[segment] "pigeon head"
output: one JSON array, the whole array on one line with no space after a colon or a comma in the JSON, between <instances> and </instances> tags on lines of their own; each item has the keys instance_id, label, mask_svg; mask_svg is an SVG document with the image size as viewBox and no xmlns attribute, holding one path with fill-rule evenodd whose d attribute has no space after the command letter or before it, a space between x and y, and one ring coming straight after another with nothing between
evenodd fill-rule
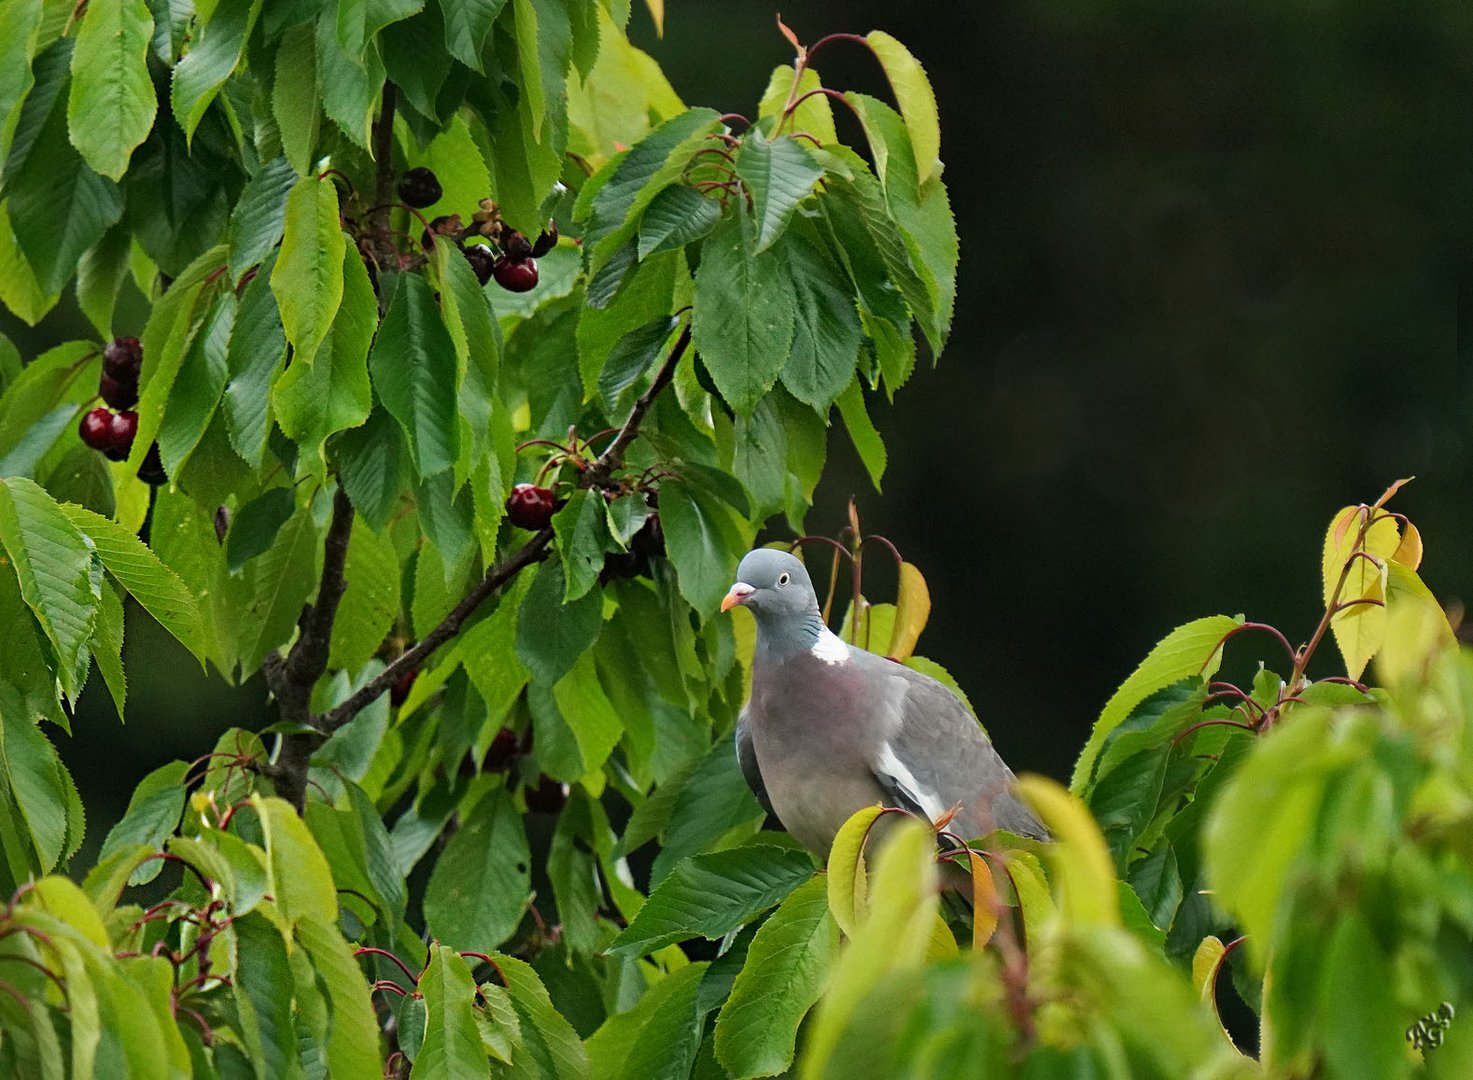
<instances>
[{"instance_id":1,"label":"pigeon head","mask_svg":"<svg viewBox=\"0 0 1473 1080\"><path fill-rule=\"evenodd\" d=\"M788 552L764 548L749 552L738 565L737 580L721 603L723 612L741 604L752 611L759 627L759 644L783 654L790 649L811 647L823 628L816 597L808 572L800 560Z\"/></svg>"}]
</instances>

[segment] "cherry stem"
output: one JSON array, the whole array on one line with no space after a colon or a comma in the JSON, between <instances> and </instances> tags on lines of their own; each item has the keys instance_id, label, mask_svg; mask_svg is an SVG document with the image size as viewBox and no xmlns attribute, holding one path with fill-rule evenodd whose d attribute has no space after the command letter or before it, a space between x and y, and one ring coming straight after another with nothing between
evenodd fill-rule
<instances>
[{"instance_id":1,"label":"cherry stem","mask_svg":"<svg viewBox=\"0 0 1473 1080\"><path fill-rule=\"evenodd\" d=\"M840 102L853 114L863 127L864 119L852 102L843 94L828 88L818 88L804 93L785 107L782 122L786 123L801 104L808 99L815 96L824 96Z\"/></svg>"},{"instance_id":2,"label":"cherry stem","mask_svg":"<svg viewBox=\"0 0 1473 1080\"><path fill-rule=\"evenodd\" d=\"M472 951L464 951L459 954L464 958L475 958L487 964L496 974L504 986L509 987L509 984L500 966L487 953ZM535 912L535 908L528 909Z\"/></svg>"},{"instance_id":3,"label":"cherry stem","mask_svg":"<svg viewBox=\"0 0 1473 1080\"><path fill-rule=\"evenodd\" d=\"M417 985L419 976L411 970L403 960L393 953L387 950L375 947L361 946L356 949L354 953L355 958L366 954L381 956L391 961L399 967L405 974L410 979Z\"/></svg>"},{"instance_id":4,"label":"cherry stem","mask_svg":"<svg viewBox=\"0 0 1473 1080\"><path fill-rule=\"evenodd\" d=\"M1259 730L1253 723L1237 721L1225 718L1215 718L1197 722L1186 728L1173 738L1172 743L1173 748L1183 741L1187 736L1200 729L1212 726L1225 726L1243 729L1251 732Z\"/></svg>"},{"instance_id":5,"label":"cherry stem","mask_svg":"<svg viewBox=\"0 0 1473 1080\"><path fill-rule=\"evenodd\" d=\"M752 122L745 116L739 113L731 112L727 112L718 117L718 122L729 125L731 121L738 121L748 128L752 127Z\"/></svg>"}]
</instances>

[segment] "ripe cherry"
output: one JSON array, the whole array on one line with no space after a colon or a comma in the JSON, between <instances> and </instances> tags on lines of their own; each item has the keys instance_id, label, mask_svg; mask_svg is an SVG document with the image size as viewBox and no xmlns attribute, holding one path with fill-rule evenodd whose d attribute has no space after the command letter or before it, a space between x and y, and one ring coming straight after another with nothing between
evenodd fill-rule
<instances>
[{"instance_id":1,"label":"ripe cherry","mask_svg":"<svg viewBox=\"0 0 1473 1080\"><path fill-rule=\"evenodd\" d=\"M121 380L111 377L104 371L100 379L99 389L102 399L115 409L129 409L136 405L138 398L138 390L136 378L128 380Z\"/></svg>"},{"instance_id":2,"label":"ripe cherry","mask_svg":"<svg viewBox=\"0 0 1473 1080\"><path fill-rule=\"evenodd\" d=\"M397 188L400 199L408 206L420 209L427 207L439 201L443 194L443 188L432 170L421 166L409 170L401 176Z\"/></svg>"},{"instance_id":3,"label":"ripe cherry","mask_svg":"<svg viewBox=\"0 0 1473 1080\"><path fill-rule=\"evenodd\" d=\"M476 244L464 247L463 252L482 287L490 280L493 274L496 258L487 246Z\"/></svg>"},{"instance_id":4,"label":"ripe cherry","mask_svg":"<svg viewBox=\"0 0 1473 1080\"><path fill-rule=\"evenodd\" d=\"M150 446L137 472L137 477L151 486L160 486L168 482L168 478L162 464L159 444L155 441Z\"/></svg>"},{"instance_id":5,"label":"ripe cherry","mask_svg":"<svg viewBox=\"0 0 1473 1080\"><path fill-rule=\"evenodd\" d=\"M460 218L458 214L437 216L429 224L429 228L421 232L421 245L426 252L432 251L438 238L443 237L458 245L460 241L457 235L461 230Z\"/></svg>"},{"instance_id":6,"label":"ripe cherry","mask_svg":"<svg viewBox=\"0 0 1473 1080\"><path fill-rule=\"evenodd\" d=\"M534 531L547 527L556 508L554 493L549 489L522 482L514 487L506 502L507 517L515 526Z\"/></svg>"},{"instance_id":7,"label":"ripe cherry","mask_svg":"<svg viewBox=\"0 0 1473 1080\"><path fill-rule=\"evenodd\" d=\"M555 220L549 219L547 226L540 232L538 237L532 246L531 253L533 257L540 257L546 254L557 245L559 234Z\"/></svg>"},{"instance_id":8,"label":"ripe cherry","mask_svg":"<svg viewBox=\"0 0 1473 1080\"><path fill-rule=\"evenodd\" d=\"M132 411L122 411L111 416L108 442L108 446L102 451L110 460L121 461L128 457L138 426L138 414Z\"/></svg>"},{"instance_id":9,"label":"ripe cherry","mask_svg":"<svg viewBox=\"0 0 1473 1080\"><path fill-rule=\"evenodd\" d=\"M519 740L515 732L508 728L501 728L493 739L486 753L481 766L481 772L502 772L509 768L519 752Z\"/></svg>"},{"instance_id":10,"label":"ripe cherry","mask_svg":"<svg viewBox=\"0 0 1473 1080\"><path fill-rule=\"evenodd\" d=\"M530 257L520 261L515 261L506 256L496 259L493 270L493 274L498 284L506 290L517 293L531 291L538 283L538 272L535 260Z\"/></svg>"},{"instance_id":11,"label":"ripe cherry","mask_svg":"<svg viewBox=\"0 0 1473 1080\"><path fill-rule=\"evenodd\" d=\"M523 233L512 229L503 240L503 247L507 258L515 262L522 262L533 256L533 249L531 244Z\"/></svg>"},{"instance_id":12,"label":"ripe cherry","mask_svg":"<svg viewBox=\"0 0 1473 1080\"><path fill-rule=\"evenodd\" d=\"M98 407L85 414L79 426L79 434L83 443L91 449L106 452L111 446L111 431L113 415L107 408Z\"/></svg>"},{"instance_id":13,"label":"ripe cherry","mask_svg":"<svg viewBox=\"0 0 1473 1080\"><path fill-rule=\"evenodd\" d=\"M524 790L524 796L528 810L535 813L554 813L561 809L567 802L570 790L568 785L543 775L536 784L527 786Z\"/></svg>"},{"instance_id":14,"label":"ripe cherry","mask_svg":"<svg viewBox=\"0 0 1473 1080\"><path fill-rule=\"evenodd\" d=\"M108 343L103 349L103 372L106 377L121 383L132 383L136 385L141 368L142 352L139 340L134 337L119 337Z\"/></svg>"},{"instance_id":15,"label":"ripe cherry","mask_svg":"<svg viewBox=\"0 0 1473 1080\"><path fill-rule=\"evenodd\" d=\"M407 698L419 672L419 668L412 668L402 674L390 690L390 700L392 705L396 707L401 706Z\"/></svg>"}]
</instances>

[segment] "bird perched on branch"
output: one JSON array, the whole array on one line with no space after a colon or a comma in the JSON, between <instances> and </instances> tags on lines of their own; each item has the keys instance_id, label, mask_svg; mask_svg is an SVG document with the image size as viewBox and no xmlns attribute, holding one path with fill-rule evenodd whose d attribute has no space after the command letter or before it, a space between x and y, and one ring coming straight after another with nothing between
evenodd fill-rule
<instances>
[{"instance_id":1,"label":"bird perched on branch","mask_svg":"<svg viewBox=\"0 0 1473 1080\"><path fill-rule=\"evenodd\" d=\"M742 558L735 582L721 604L723 612L741 604L754 614L757 630L750 696L736 727L736 751L743 774L761 803L804 847L825 858L838 830L856 810L878 803L907 810L933 822L956 809L947 830L970 840L999 827L1026 836L1047 840L1046 828L1012 792L1014 778L963 701L936 679L846 643L824 624L811 580L801 560L784 551L758 548Z\"/></svg>"}]
</instances>

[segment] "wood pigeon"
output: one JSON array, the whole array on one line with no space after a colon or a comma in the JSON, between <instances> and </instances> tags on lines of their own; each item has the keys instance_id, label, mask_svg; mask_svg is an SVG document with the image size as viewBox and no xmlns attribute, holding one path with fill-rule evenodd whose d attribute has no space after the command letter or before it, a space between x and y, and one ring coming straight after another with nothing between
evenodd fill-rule
<instances>
[{"instance_id":1,"label":"wood pigeon","mask_svg":"<svg viewBox=\"0 0 1473 1080\"><path fill-rule=\"evenodd\" d=\"M855 811L876 803L906 809L932 822L957 807L948 830L970 840L999 827L1029 837L1048 839L1044 826L1012 792L1014 778L963 701L939 681L896 662L849 645L824 625L812 582L801 560L785 551L759 548L744 556L721 610L743 605L753 612L757 630L750 696L736 725L736 751L743 774L761 803L804 846L825 859L837 831Z\"/></svg>"}]
</instances>

